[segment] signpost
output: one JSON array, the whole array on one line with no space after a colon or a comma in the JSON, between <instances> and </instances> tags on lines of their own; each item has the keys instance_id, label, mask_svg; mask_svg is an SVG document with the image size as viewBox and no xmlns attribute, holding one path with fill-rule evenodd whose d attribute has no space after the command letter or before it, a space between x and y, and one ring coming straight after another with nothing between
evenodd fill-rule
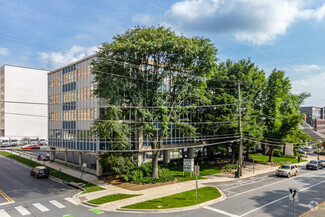
<instances>
[{"instance_id":1,"label":"signpost","mask_svg":"<svg viewBox=\"0 0 325 217\"><path fill-rule=\"evenodd\" d=\"M298 190L298 188L289 187L289 199L293 201L293 217L295 216L295 201L299 201Z\"/></svg>"},{"instance_id":2,"label":"signpost","mask_svg":"<svg viewBox=\"0 0 325 217\"><path fill-rule=\"evenodd\" d=\"M196 204L198 201L198 179L199 173L200 171L198 170L200 170L199 165L195 165L194 170L194 171L196 178Z\"/></svg>"},{"instance_id":3,"label":"signpost","mask_svg":"<svg viewBox=\"0 0 325 217\"><path fill-rule=\"evenodd\" d=\"M80 180L82 180L82 177L84 172L84 168L88 167L87 166L87 163L83 163L82 166L82 171L81 175Z\"/></svg>"},{"instance_id":4,"label":"signpost","mask_svg":"<svg viewBox=\"0 0 325 217\"><path fill-rule=\"evenodd\" d=\"M183 175L184 177L184 172L187 171L187 172L191 172L191 177L192 175L193 170L194 172L194 159L184 159L183 164Z\"/></svg>"}]
</instances>

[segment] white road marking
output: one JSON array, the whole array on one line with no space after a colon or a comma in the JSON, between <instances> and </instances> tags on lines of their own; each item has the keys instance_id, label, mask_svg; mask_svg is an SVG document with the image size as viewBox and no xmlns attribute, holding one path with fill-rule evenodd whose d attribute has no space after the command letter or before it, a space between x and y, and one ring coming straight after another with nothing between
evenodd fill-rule
<instances>
[{"instance_id":1,"label":"white road marking","mask_svg":"<svg viewBox=\"0 0 325 217\"><path fill-rule=\"evenodd\" d=\"M49 211L49 209L44 206L43 205L39 203L36 203L32 205L41 211L44 212Z\"/></svg>"},{"instance_id":2,"label":"white road marking","mask_svg":"<svg viewBox=\"0 0 325 217\"><path fill-rule=\"evenodd\" d=\"M216 212L227 216L234 217L240 217L237 215L226 212L225 211L214 208L207 206L208 207L203 207L203 208Z\"/></svg>"},{"instance_id":3,"label":"white road marking","mask_svg":"<svg viewBox=\"0 0 325 217\"><path fill-rule=\"evenodd\" d=\"M285 198L289 197L289 195L285 196L273 201L262 206L252 210L248 212L241 215L240 217L241 217L256 211L260 209L270 205L284 199ZM298 191L301 192L302 192L309 189L313 187L321 184L325 182L325 180L321 182L320 182L305 188L301 190Z\"/></svg>"},{"instance_id":4,"label":"white road marking","mask_svg":"<svg viewBox=\"0 0 325 217\"><path fill-rule=\"evenodd\" d=\"M51 203L55 206L60 209L67 207L66 206L55 200L53 200L49 202Z\"/></svg>"},{"instance_id":5,"label":"white road marking","mask_svg":"<svg viewBox=\"0 0 325 217\"><path fill-rule=\"evenodd\" d=\"M31 213L26 209L22 206L19 206L14 208L22 215L25 216L26 215L30 215Z\"/></svg>"},{"instance_id":6,"label":"white road marking","mask_svg":"<svg viewBox=\"0 0 325 217\"><path fill-rule=\"evenodd\" d=\"M67 200L69 202L75 204L73 205L78 205L81 203L76 202L71 198L65 198L65 200Z\"/></svg>"},{"instance_id":7,"label":"white road marking","mask_svg":"<svg viewBox=\"0 0 325 217\"><path fill-rule=\"evenodd\" d=\"M10 217L10 216L6 211L2 210L0 210L0 216L3 217Z\"/></svg>"},{"instance_id":8,"label":"white road marking","mask_svg":"<svg viewBox=\"0 0 325 217\"><path fill-rule=\"evenodd\" d=\"M277 182L272 183L267 185L259 186L261 187L256 188L243 192L239 193L235 195L233 195L227 198L231 198L236 197L240 195L245 194L249 192L250 192L264 188L270 186L280 183L287 181L288 181L288 179L284 179L284 180ZM312 173L307 173L305 174L291 178L291 179L295 179L299 177L303 177L308 175ZM314 173L316 173L315 171Z\"/></svg>"},{"instance_id":9,"label":"white road marking","mask_svg":"<svg viewBox=\"0 0 325 217\"><path fill-rule=\"evenodd\" d=\"M10 203L15 203L15 201L12 201L8 202L0 203L0 206L5 205L12 204Z\"/></svg>"}]
</instances>

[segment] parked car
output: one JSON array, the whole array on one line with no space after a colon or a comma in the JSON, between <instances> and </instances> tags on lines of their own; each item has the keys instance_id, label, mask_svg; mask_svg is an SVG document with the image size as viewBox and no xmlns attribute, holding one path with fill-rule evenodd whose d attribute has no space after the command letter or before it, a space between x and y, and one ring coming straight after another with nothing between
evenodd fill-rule
<instances>
[{"instance_id":1,"label":"parked car","mask_svg":"<svg viewBox=\"0 0 325 217\"><path fill-rule=\"evenodd\" d=\"M298 149L297 152L300 154L304 154L305 156L306 153L307 152L302 149Z\"/></svg>"},{"instance_id":2,"label":"parked car","mask_svg":"<svg viewBox=\"0 0 325 217\"><path fill-rule=\"evenodd\" d=\"M311 160L306 166L307 171L309 169L319 170L317 169L323 169L323 165L321 161L319 160Z\"/></svg>"},{"instance_id":3,"label":"parked car","mask_svg":"<svg viewBox=\"0 0 325 217\"><path fill-rule=\"evenodd\" d=\"M49 173L48 169L44 166L38 166L34 168L30 171L30 175L35 177L36 178L47 178L49 177Z\"/></svg>"},{"instance_id":4,"label":"parked car","mask_svg":"<svg viewBox=\"0 0 325 217\"><path fill-rule=\"evenodd\" d=\"M284 164L280 166L276 171L276 175L279 176L287 176L289 178L294 175L295 176L297 175L298 171L298 169L296 165L295 165Z\"/></svg>"},{"instance_id":5,"label":"parked car","mask_svg":"<svg viewBox=\"0 0 325 217\"><path fill-rule=\"evenodd\" d=\"M324 169L325 165L325 159L321 160L320 160L323 166Z\"/></svg>"},{"instance_id":6,"label":"parked car","mask_svg":"<svg viewBox=\"0 0 325 217\"><path fill-rule=\"evenodd\" d=\"M18 139L10 139L11 146L18 146Z\"/></svg>"},{"instance_id":7,"label":"parked car","mask_svg":"<svg viewBox=\"0 0 325 217\"><path fill-rule=\"evenodd\" d=\"M39 149L40 149L40 146L37 144L28 144L30 145L26 145L22 146L23 151L24 150Z\"/></svg>"},{"instance_id":8,"label":"parked car","mask_svg":"<svg viewBox=\"0 0 325 217\"><path fill-rule=\"evenodd\" d=\"M44 146L48 144L47 141L47 139L45 138L39 138L39 145L43 145Z\"/></svg>"}]
</instances>

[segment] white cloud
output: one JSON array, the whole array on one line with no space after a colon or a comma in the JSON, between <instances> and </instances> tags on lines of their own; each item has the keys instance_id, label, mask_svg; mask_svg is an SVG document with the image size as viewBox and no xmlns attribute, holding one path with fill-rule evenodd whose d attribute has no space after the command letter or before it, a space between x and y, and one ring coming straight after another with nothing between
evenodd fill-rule
<instances>
[{"instance_id":1,"label":"white cloud","mask_svg":"<svg viewBox=\"0 0 325 217\"><path fill-rule=\"evenodd\" d=\"M146 25L152 25L154 20L155 19L151 16L146 14L137 14L133 16L132 21L132 22Z\"/></svg>"},{"instance_id":2,"label":"white cloud","mask_svg":"<svg viewBox=\"0 0 325 217\"><path fill-rule=\"evenodd\" d=\"M306 20L311 19L318 20L322 20L325 14L325 4L318 8L311 9L306 7L310 6L307 0L273 0L271 1L261 0L184 0L173 4L169 10L165 12L165 18L164 23L177 29L177 30L197 32L228 33L233 34L239 41L247 41L253 44L258 45L266 43L276 38L276 36L285 34L288 28L295 22L299 20Z\"/></svg>"},{"instance_id":3,"label":"white cloud","mask_svg":"<svg viewBox=\"0 0 325 217\"><path fill-rule=\"evenodd\" d=\"M52 70L81 59L93 54L95 54L93 53L99 49L95 46L86 48L87 47L83 47L76 45L75 45L67 51L65 52L54 52L48 53L44 52L40 52L40 57L43 62L46 69Z\"/></svg>"},{"instance_id":4,"label":"white cloud","mask_svg":"<svg viewBox=\"0 0 325 217\"><path fill-rule=\"evenodd\" d=\"M319 68L321 67L315 64L307 65L301 64L303 65L294 65L293 68L295 71L300 72L308 72L317 70L321 69Z\"/></svg>"},{"instance_id":5,"label":"white cloud","mask_svg":"<svg viewBox=\"0 0 325 217\"><path fill-rule=\"evenodd\" d=\"M0 48L0 55L7 56L8 56L10 52L9 53L9 49L1 47Z\"/></svg>"},{"instance_id":6,"label":"white cloud","mask_svg":"<svg viewBox=\"0 0 325 217\"><path fill-rule=\"evenodd\" d=\"M293 92L297 94L298 93L307 92L311 93L311 97L307 99L304 103L304 105L313 106L325 106L325 93L324 95L325 89L324 85L325 81L325 72L319 74L310 76L308 78L292 81L292 88Z\"/></svg>"}]
</instances>

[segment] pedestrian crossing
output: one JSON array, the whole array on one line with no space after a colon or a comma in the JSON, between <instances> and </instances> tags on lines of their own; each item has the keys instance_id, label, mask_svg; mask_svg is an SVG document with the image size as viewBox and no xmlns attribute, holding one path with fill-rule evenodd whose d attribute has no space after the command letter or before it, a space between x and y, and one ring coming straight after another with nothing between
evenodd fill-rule
<instances>
[{"instance_id":1,"label":"pedestrian crossing","mask_svg":"<svg viewBox=\"0 0 325 217\"><path fill-rule=\"evenodd\" d=\"M9 217L28 216L35 216L31 214L34 213L31 211L33 208L39 212L44 213L51 211L53 211L56 209L63 209L67 207L67 205L63 204L65 200L66 201L74 205L78 205L81 204L75 201L71 198L63 198L65 199L61 201L53 200L46 202L38 203L34 203L30 205L27 207L21 206L17 206L12 208L4 209L0 209L0 217Z\"/></svg>"}]
</instances>

